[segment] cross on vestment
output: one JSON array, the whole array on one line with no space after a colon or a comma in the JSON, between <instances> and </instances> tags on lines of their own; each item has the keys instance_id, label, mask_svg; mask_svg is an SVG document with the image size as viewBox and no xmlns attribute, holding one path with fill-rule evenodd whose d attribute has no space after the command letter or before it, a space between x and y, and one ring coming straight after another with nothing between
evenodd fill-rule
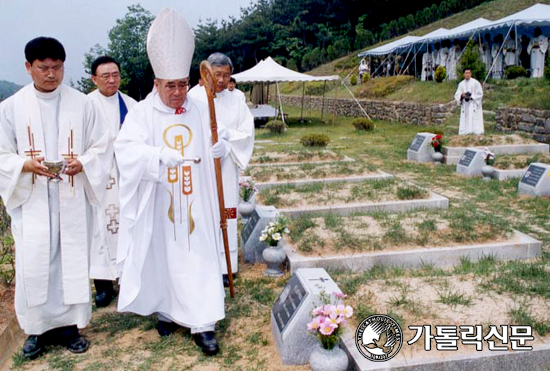
<instances>
[{"instance_id":1,"label":"cross on vestment","mask_svg":"<svg viewBox=\"0 0 550 371\"><path fill-rule=\"evenodd\" d=\"M114 177L110 176L106 189L109 190L111 190L116 183L116 181Z\"/></svg>"},{"instance_id":2,"label":"cross on vestment","mask_svg":"<svg viewBox=\"0 0 550 371\"><path fill-rule=\"evenodd\" d=\"M24 152L27 156L29 156L31 160L33 160L38 156L40 155L41 151L35 149L34 135L31 131L29 122L27 125L28 130L29 150ZM36 178L36 174L33 174L32 181L33 186Z\"/></svg>"},{"instance_id":3,"label":"cross on vestment","mask_svg":"<svg viewBox=\"0 0 550 371\"><path fill-rule=\"evenodd\" d=\"M73 138L73 128L71 125L70 134L68 138L68 145L67 152L66 154L62 154L62 157L66 160L75 159L79 156L78 155L74 153L73 148L74 143ZM73 192L74 190L74 176L69 176L71 187L73 187Z\"/></svg>"},{"instance_id":4,"label":"cross on vestment","mask_svg":"<svg viewBox=\"0 0 550 371\"><path fill-rule=\"evenodd\" d=\"M105 213L108 217L109 215L110 220L116 220L116 218L119 214L119 207L111 203L105 211Z\"/></svg>"},{"instance_id":5,"label":"cross on vestment","mask_svg":"<svg viewBox=\"0 0 550 371\"><path fill-rule=\"evenodd\" d=\"M119 224L117 220L115 219L111 219L109 224L107 224L107 229L113 234L117 234L119 228Z\"/></svg>"}]
</instances>

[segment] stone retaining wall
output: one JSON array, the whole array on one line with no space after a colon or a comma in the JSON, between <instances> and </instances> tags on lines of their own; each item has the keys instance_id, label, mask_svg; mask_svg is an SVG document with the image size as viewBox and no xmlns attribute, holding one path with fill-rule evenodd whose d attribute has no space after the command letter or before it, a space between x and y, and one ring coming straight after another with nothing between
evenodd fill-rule
<instances>
[{"instance_id":1,"label":"stone retaining wall","mask_svg":"<svg viewBox=\"0 0 550 371\"><path fill-rule=\"evenodd\" d=\"M505 133L525 133L539 142L550 143L550 111L519 108L512 108L505 107L497 109L495 129Z\"/></svg>"},{"instance_id":2,"label":"stone retaining wall","mask_svg":"<svg viewBox=\"0 0 550 371\"><path fill-rule=\"evenodd\" d=\"M407 102L368 100L361 99L359 101L364 110L368 113L371 118L380 120L397 121L409 124L443 124L456 108L457 104L453 101L446 104L431 104L433 105ZM363 117L363 113L355 101L350 98L329 98L325 97L324 104L324 112L329 115L334 113L339 116ZM310 108L316 110L321 110L323 105L322 97L304 97L304 113ZM302 99L300 96L291 96L281 95L282 103L286 105L301 107Z\"/></svg>"}]
</instances>

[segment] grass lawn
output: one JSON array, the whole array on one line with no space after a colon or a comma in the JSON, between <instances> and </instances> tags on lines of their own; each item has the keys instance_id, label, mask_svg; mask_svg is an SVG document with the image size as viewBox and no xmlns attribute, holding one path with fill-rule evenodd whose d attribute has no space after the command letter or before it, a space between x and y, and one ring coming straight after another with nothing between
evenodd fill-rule
<instances>
[{"instance_id":1,"label":"grass lawn","mask_svg":"<svg viewBox=\"0 0 550 371\"><path fill-rule=\"evenodd\" d=\"M439 236L443 240L467 239L490 230L491 235L504 233L513 228L543 241L543 257L529 261L515 262L497 262L490 257L477 263L464 259L460 265L452 269L443 270L434 265L415 270L374 267L364 273L330 272L343 291L349 295L346 301L354 307L355 315L350 324L351 332L366 315L374 313L389 314L404 326L416 324L440 324L455 317L469 325L482 324L532 324L535 338L544 340L550 330L550 253L550 199L517 196L517 180L485 182L478 178L468 178L457 175L454 166L411 163L406 160L407 148L417 132L431 130L431 128L378 121L376 129L370 132L356 132L351 124L352 118L334 117L326 113L321 121L319 112L313 112L311 120L301 124L292 121L288 131L281 135L270 134L266 129L257 129L256 136L260 147L254 154L256 159L267 153L302 153L304 149L299 142L302 135L315 133L329 135L330 141L326 150L355 159L357 163L393 174L396 182L411 182L450 198L450 208L445 214L453 224L452 234ZM293 366L281 365L270 330L270 308L290 277L288 273L281 278L271 279L263 277L264 264L250 265L241 263L236 285L236 299L226 298L226 318L217 325L222 350L220 355L210 358L204 357L193 343L188 332L180 330L171 337L160 339L155 329L156 318L117 313L114 305L93 312L92 324L83 332L92 343L87 353L77 356L57 347L36 361L25 362L19 353L14 354L11 366L13 370L160 370L308 370L309 366ZM402 233L401 224L390 218L376 220L390 232L380 236L379 244L401 243L413 237ZM437 224L431 213L417 218L418 238L429 239ZM334 233L334 241L345 242L350 240L345 228L339 228L339 219L323 219L314 222L330 226ZM450 122L444 127L446 133L457 133L456 123ZM383 298L373 295L376 287L390 294ZM288 108L291 117L299 116L300 108ZM405 332L406 341L414 334ZM293 226L295 235L301 227Z\"/></svg>"}]
</instances>

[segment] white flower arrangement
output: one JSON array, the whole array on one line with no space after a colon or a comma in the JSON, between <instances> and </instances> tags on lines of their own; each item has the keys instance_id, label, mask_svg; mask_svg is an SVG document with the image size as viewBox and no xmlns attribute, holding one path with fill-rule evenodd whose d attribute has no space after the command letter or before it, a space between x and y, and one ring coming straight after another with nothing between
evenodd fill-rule
<instances>
[{"instance_id":1,"label":"white flower arrangement","mask_svg":"<svg viewBox=\"0 0 550 371\"><path fill-rule=\"evenodd\" d=\"M284 217L280 217L276 220L271 222L263 229L259 238L259 241L264 242L270 246L276 246L280 240L282 240L284 234L288 234L289 230L286 226L287 221Z\"/></svg>"}]
</instances>

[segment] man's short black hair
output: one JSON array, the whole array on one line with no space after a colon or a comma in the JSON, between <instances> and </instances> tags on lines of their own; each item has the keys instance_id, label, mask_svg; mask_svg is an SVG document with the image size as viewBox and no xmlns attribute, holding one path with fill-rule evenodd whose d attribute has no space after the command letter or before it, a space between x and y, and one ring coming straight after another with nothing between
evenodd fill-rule
<instances>
[{"instance_id":1,"label":"man's short black hair","mask_svg":"<svg viewBox=\"0 0 550 371\"><path fill-rule=\"evenodd\" d=\"M25 50L25 57L27 61L31 64L36 60L44 60L50 58L53 60L60 60L63 62L65 61L66 57L65 51L63 46L57 39L49 37L38 37L26 43Z\"/></svg>"},{"instance_id":2,"label":"man's short black hair","mask_svg":"<svg viewBox=\"0 0 550 371\"><path fill-rule=\"evenodd\" d=\"M99 57L93 61L91 67L91 71L92 75L96 76L97 69L100 65L108 63L112 63L116 64L120 72L120 66L118 62L114 59L112 57L106 56L102 56L100 57Z\"/></svg>"},{"instance_id":3,"label":"man's short black hair","mask_svg":"<svg viewBox=\"0 0 550 371\"><path fill-rule=\"evenodd\" d=\"M472 71L473 70L469 67L465 67L464 69L463 67L463 73L464 73L469 70L471 73Z\"/></svg>"},{"instance_id":4,"label":"man's short black hair","mask_svg":"<svg viewBox=\"0 0 550 371\"><path fill-rule=\"evenodd\" d=\"M229 83L230 82L235 83L236 85L236 81L234 77L230 77Z\"/></svg>"}]
</instances>

